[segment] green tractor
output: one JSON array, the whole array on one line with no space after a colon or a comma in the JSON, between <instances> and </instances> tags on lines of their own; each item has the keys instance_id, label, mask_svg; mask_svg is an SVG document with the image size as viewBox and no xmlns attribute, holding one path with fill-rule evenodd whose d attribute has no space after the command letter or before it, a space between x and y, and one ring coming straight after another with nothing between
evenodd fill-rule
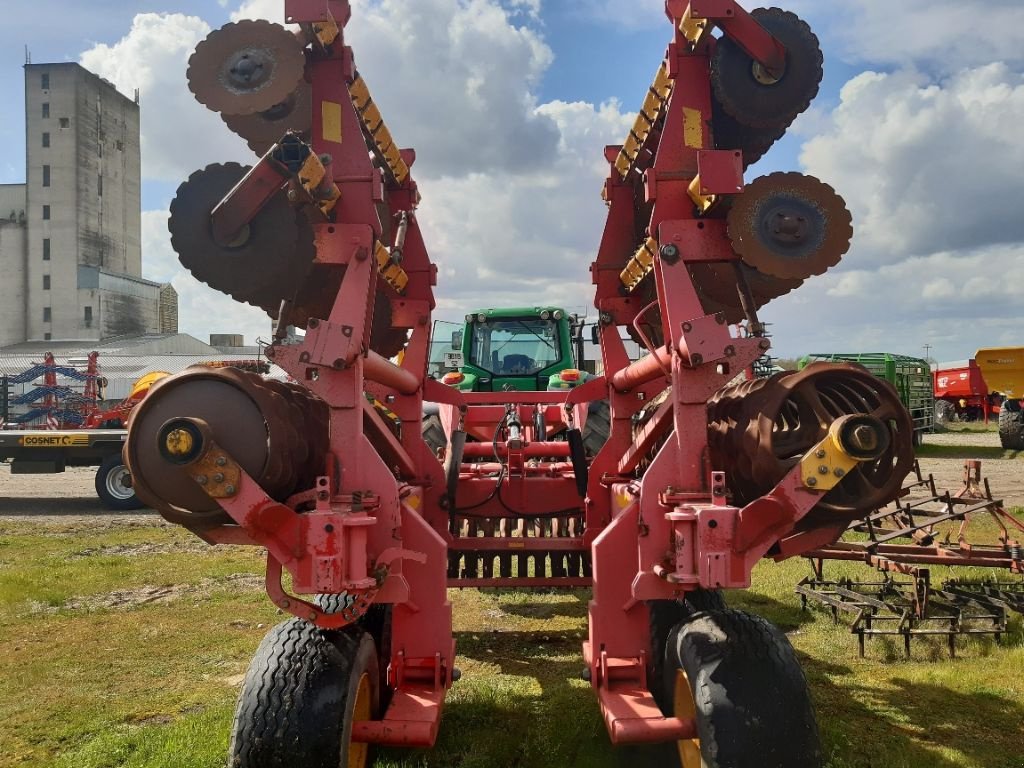
<instances>
[{"instance_id":1,"label":"green tractor","mask_svg":"<svg viewBox=\"0 0 1024 768\"><path fill-rule=\"evenodd\" d=\"M585 319L556 307L531 307L480 310L466 315L464 326L436 323L431 358L431 370L446 384L465 392L542 391L570 390L588 381L593 374L584 358L584 335ZM609 428L609 415L607 402L599 402L590 407L583 435L588 452L594 453L606 439ZM429 413L424 422L424 436L435 449L444 446L447 440L437 414Z\"/></svg>"},{"instance_id":2,"label":"green tractor","mask_svg":"<svg viewBox=\"0 0 1024 768\"><path fill-rule=\"evenodd\" d=\"M583 370L583 319L552 307L481 310L467 315L464 327L452 333L450 349L445 352L453 370L443 377L444 383L464 391L541 391L555 389L570 389L587 380L590 375Z\"/></svg>"}]
</instances>

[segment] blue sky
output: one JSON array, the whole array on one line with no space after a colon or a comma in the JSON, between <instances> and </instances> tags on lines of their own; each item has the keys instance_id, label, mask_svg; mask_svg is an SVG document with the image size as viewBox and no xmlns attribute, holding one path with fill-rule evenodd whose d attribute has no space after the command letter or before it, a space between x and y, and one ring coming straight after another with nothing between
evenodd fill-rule
<instances>
[{"instance_id":1,"label":"blue sky","mask_svg":"<svg viewBox=\"0 0 1024 768\"><path fill-rule=\"evenodd\" d=\"M1024 9L1014 0L794 0L783 4L806 19L822 40L827 75L813 108L749 175L798 169L824 179L846 197L858 227L854 247L840 266L766 308L780 355L869 349L918 354L929 343L940 360L964 359L985 344L1020 344L1020 298L999 275L1024 269L1024 218L1018 214L1024 186L1016 171L1024 162L1018 126L1024 117ZM582 309L592 300L587 270L603 228L601 145L620 142L670 39L658 0L356 0L349 35L362 70L399 141L416 146L421 159L415 171L426 196L420 218L441 271L439 316L457 316L474 304L553 302ZM26 43L35 62L81 60L127 93L141 87L143 111L144 269L149 278L173 280L182 296L183 329L201 337L211 332L242 330L249 339L266 334L267 323L253 309L240 307L197 283L179 268L166 238L166 209L179 181L208 162L246 159L246 150L221 124L192 101L183 84L188 53L207 31L237 16L280 15L282 0L145 0L141 2L42 0L7 9L0 35L0 140L8 149L0 163L0 184L23 181L22 77ZM964 23L985 18L986 43L964 40ZM402 23L413 23L414 36L397 32ZM466 243L492 243L481 253ZM956 179L954 195L942 192Z\"/></svg>"}]
</instances>

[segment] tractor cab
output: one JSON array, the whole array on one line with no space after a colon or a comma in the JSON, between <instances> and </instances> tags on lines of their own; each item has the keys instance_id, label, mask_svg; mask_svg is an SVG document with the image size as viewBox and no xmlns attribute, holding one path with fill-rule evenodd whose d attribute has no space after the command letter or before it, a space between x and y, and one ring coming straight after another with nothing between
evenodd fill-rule
<instances>
[{"instance_id":1,"label":"tractor cab","mask_svg":"<svg viewBox=\"0 0 1024 768\"><path fill-rule=\"evenodd\" d=\"M582 354L582 319L568 315L561 309L552 307L482 310L468 314L461 329L452 332L450 346L443 350L436 346L433 357L439 363L441 353L450 370L442 376L443 382L464 391L540 391L571 388L586 379L587 375L580 371Z\"/></svg>"}]
</instances>

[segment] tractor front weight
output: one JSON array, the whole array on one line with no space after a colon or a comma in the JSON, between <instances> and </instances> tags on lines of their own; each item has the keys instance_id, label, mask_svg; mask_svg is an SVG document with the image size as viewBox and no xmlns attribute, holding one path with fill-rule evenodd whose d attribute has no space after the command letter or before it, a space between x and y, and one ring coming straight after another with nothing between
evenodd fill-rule
<instances>
[{"instance_id":1,"label":"tractor front weight","mask_svg":"<svg viewBox=\"0 0 1024 768\"><path fill-rule=\"evenodd\" d=\"M672 40L625 143L605 150L607 221L592 273L602 376L565 368L561 310L537 308L525 319L503 310L466 317L489 333L512 327L538 350L493 348L476 361L474 381L489 371L553 382L547 390L462 391L427 376L437 275L419 227L414 152L397 145L344 38L352 12L348 0L284 0L286 18L298 31L261 21L230 23L200 43L188 66L189 88L255 150L253 165L213 164L182 183L171 207L171 240L184 266L208 286L265 310L278 324L266 356L289 375L288 384L234 370L192 369L156 383L134 413L125 454L139 498L211 544L249 544L267 550L267 593L292 618L266 635L240 694L230 750L234 766L367 764L367 744L430 748L436 740L447 690L458 680L448 588L592 589L584 663L613 745L672 742L680 765L691 768L713 753L722 768L756 757L766 766L820 767L821 757L805 682L787 638L758 617L725 608L719 589L748 587L758 561L796 556L833 543L856 517L896 497L912 464L911 423L894 390L856 365L822 365L758 380L751 367L771 349L758 313L763 306L838 263L850 244L852 220L840 196L827 184L800 174L775 174L747 183L743 174L812 102L823 72L819 43L803 21L777 7L747 12L732 0L667 0ZM647 351L637 362L627 356L623 330ZM777 689L790 709L775 706L762 693Z\"/></svg>"}]
</instances>

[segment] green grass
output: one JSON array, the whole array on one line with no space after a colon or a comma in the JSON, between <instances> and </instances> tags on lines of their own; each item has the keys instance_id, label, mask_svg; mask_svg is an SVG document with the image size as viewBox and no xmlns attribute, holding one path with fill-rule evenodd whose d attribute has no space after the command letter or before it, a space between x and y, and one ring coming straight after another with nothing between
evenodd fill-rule
<instances>
[{"instance_id":1,"label":"green grass","mask_svg":"<svg viewBox=\"0 0 1024 768\"><path fill-rule=\"evenodd\" d=\"M0 766L220 768L224 763L237 685L256 646L271 624L283 619L246 574L260 574L263 565L257 551L233 548L203 549L184 531L169 527L121 526L95 530L79 525L20 523L0 524ZM1024 630L1017 616L1002 647L987 639L959 640L957 660L947 660L942 642L914 641L912 661L902 661L902 647L877 640L869 643L867 658L858 659L856 638L822 611L801 611L792 587L808 570L803 561L758 566L753 590L729 594L729 603L765 615L787 631L807 671L831 768L1021 768L1024 761ZM384 751L375 766L447 768L650 765L648 752L610 749L590 687L580 679L580 645L586 633L586 593L469 592L453 593L461 681L451 691L437 747L429 752ZM175 586L160 602L141 602L158 587ZM856 565L836 565L831 574L858 573Z\"/></svg>"}]
</instances>

